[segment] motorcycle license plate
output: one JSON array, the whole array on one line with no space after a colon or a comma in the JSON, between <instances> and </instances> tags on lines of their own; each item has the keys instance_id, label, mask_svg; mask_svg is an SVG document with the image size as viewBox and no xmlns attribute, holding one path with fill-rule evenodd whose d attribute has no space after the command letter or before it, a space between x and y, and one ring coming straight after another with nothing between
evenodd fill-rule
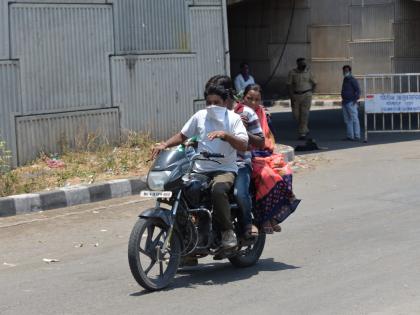
<instances>
[{"instance_id":1,"label":"motorcycle license plate","mask_svg":"<svg viewBox=\"0 0 420 315\"><path fill-rule=\"evenodd\" d=\"M141 197L154 198L168 198L172 197L172 192L170 191L141 191L140 194Z\"/></svg>"}]
</instances>

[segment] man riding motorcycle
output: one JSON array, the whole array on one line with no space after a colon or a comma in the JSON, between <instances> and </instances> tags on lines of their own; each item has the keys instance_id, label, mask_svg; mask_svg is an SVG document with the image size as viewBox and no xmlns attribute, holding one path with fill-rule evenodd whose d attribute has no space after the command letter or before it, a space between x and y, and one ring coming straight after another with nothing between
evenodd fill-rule
<instances>
[{"instance_id":1,"label":"man riding motorcycle","mask_svg":"<svg viewBox=\"0 0 420 315\"><path fill-rule=\"evenodd\" d=\"M250 189L252 169L251 160L252 156L250 151L238 152L238 157L237 161L238 167L238 172L234 186L234 191L237 202L241 210L239 218L243 229L243 234L246 239L254 237L258 234L258 228L252 224L252 199L250 193L249 194ZM246 107L240 116L247 130L249 141L249 145L259 149L263 149L265 142L264 136L260 125L258 117L254 111L250 108ZM233 85L231 78L225 75L216 75L209 80L207 84L214 84L223 86L228 92L227 106L229 110L234 110L235 105Z\"/></svg>"},{"instance_id":2,"label":"man riding motorcycle","mask_svg":"<svg viewBox=\"0 0 420 315\"><path fill-rule=\"evenodd\" d=\"M222 233L222 245L225 249L237 246L237 239L232 227L231 218L231 212L228 194L233 186L238 169L236 161L237 157L237 151L246 151L248 146L248 135L240 116L227 109L228 92L223 86L211 84L206 87L205 95L207 108L194 114L184 126L181 131L166 141L154 147L153 152L153 159L162 150L182 144L189 138L198 136L198 152L206 151L210 153L219 153L225 156L217 160L222 164L213 163L206 161L196 161L194 172L203 173L212 178L212 185L211 192L214 211L214 218Z\"/></svg>"}]
</instances>

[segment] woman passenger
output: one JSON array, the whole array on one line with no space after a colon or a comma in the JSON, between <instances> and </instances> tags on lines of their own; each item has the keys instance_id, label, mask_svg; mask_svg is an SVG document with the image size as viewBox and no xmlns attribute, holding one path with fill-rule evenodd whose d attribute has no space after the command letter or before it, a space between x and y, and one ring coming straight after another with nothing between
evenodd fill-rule
<instances>
[{"instance_id":1,"label":"woman passenger","mask_svg":"<svg viewBox=\"0 0 420 315\"><path fill-rule=\"evenodd\" d=\"M262 96L262 91L260 85L255 84L246 86L244 93L243 102L239 103L235 106L235 112L240 113L246 105L254 110L259 118L265 141L263 149L253 148L252 153L253 157L252 164L252 177L255 187L256 192L255 217L257 223L262 226L265 233L272 235L273 231L280 232L281 230L279 223L283 222L297 207L300 201L296 199L292 189L292 172L283 155L274 153L275 145L275 139L269 127L265 110L261 104Z\"/></svg>"}]
</instances>

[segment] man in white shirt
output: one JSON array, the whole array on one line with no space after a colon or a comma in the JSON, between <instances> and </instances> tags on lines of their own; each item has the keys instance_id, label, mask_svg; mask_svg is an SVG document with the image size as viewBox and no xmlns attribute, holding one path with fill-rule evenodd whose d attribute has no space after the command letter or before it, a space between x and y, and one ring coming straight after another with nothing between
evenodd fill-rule
<instances>
[{"instance_id":1,"label":"man in white shirt","mask_svg":"<svg viewBox=\"0 0 420 315\"><path fill-rule=\"evenodd\" d=\"M236 77L234 80L234 83L236 91L241 96L243 92L247 86L251 84L255 84L255 80L254 79L250 74L249 66L246 62L242 62L240 66L240 72Z\"/></svg>"},{"instance_id":2,"label":"man in white shirt","mask_svg":"<svg viewBox=\"0 0 420 315\"><path fill-rule=\"evenodd\" d=\"M205 161L198 161L195 165L195 171L201 173L205 173L213 179L212 191L212 200L214 212L214 218L222 232L222 245L225 249L237 246L237 240L231 222L231 212L228 194L234 183L238 168L236 161L237 157L237 151L246 151L248 144L248 135L240 116L226 109L228 95L226 89L217 85L210 85L206 88L205 95L207 108L199 111L190 118L180 132L165 142L156 146L153 150L153 157L156 157L160 151L183 143L185 140L194 136L198 136L198 152L206 151L210 153L219 153L224 155L224 158L217 159L221 164Z\"/></svg>"}]
</instances>

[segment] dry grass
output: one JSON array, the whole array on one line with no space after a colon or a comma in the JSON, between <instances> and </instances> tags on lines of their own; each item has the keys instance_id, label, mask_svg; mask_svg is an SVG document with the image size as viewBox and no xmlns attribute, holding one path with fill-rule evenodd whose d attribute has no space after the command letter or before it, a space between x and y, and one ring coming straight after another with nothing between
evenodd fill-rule
<instances>
[{"instance_id":1,"label":"dry grass","mask_svg":"<svg viewBox=\"0 0 420 315\"><path fill-rule=\"evenodd\" d=\"M149 164L151 146L153 142L149 135L132 132L126 132L123 139L122 144L117 147L111 146L103 141L99 141L99 137L94 135L90 135L83 141L76 139L76 149L71 150L67 148L65 144L61 144L63 153L54 157L42 153L39 158L28 165L0 174L0 197L17 194L35 192L52 189L59 187L80 184L89 184L114 179L131 177L144 175L147 171ZM51 162L61 164L61 167L51 168Z\"/></svg>"}]
</instances>

